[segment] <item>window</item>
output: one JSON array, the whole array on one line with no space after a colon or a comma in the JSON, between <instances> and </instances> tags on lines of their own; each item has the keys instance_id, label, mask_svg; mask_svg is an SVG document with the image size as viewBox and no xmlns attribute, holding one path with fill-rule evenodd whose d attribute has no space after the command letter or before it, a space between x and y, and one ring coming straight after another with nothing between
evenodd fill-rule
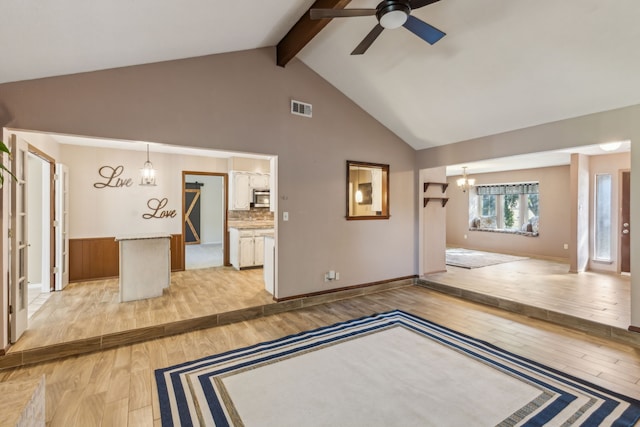
<instances>
[{"instance_id":1,"label":"window","mask_svg":"<svg viewBox=\"0 0 640 427\"><path fill-rule=\"evenodd\" d=\"M470 200L470 222L473 229L522 233L538 235L539 201L539 183L521 183L514 184L479 185L471 195Z\"/></svg>"},{"instance_id":2,"label":"window","mask_svg":"<svg viewBox=\"0 0 640 427\"><path fill-rule=\"evenodd\" d=\"M596 179L595 192L595 259L602 261L611 261L611 211L612 195L611 196L612 183L611 174L599 174L594 178Z\"/></svg>"},{"instance_id":3,"label":"window","mask_svg":"<svg viewBox=\"0 0 640 427\"><path fill-rule=\"evenodd\" d=\"M493 195L482 195L480 199L481 206L480 207L481 215L484 217L496 217L496 202L497 196Z\"/></svg>"}]
</instances>

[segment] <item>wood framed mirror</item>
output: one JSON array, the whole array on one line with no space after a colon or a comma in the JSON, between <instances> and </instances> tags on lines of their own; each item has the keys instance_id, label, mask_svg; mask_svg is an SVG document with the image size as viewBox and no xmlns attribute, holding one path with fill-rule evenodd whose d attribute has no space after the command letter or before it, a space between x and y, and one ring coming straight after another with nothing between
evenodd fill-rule
<instances>
[{"instance_id":1,"label":"wood framed mirror","mask_svg":"<svg viewBox=\"0 0 640 427\"><path fill-rule=\"evenodd\" d=\"M347 209L346 220L353 220L387 219L390 217L389 210L389 165L347 160L347 186L346 190L347 204Z\"/></svg>"}]
</instances>

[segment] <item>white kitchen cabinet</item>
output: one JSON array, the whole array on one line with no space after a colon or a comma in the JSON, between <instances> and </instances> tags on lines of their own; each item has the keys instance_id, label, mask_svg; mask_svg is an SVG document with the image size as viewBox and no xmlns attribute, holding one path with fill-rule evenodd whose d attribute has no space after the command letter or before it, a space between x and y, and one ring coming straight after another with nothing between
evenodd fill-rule
<instances>
[{"instance_id":1,"label":"white kitchen cabinet","mask_svg":"<svg viewBox=\"0 0 640 427\"><path fill-rule=\"evenodd\" d=\"M264 265L264 236L255 235L254 240L254 265Z\"/></svg>"},{"instance_id":2,"label":"white kitchen cabinet","mask_svg":"<svg viewBox=\"0 0 640 427\"><path fill-rule=\"evenodd\" d=\"M259 174L255 173L257 174L251 174L250 177L250 187L253 189L268 189L269 187L269 174Z\"/></svg>"},{"instance_id":3,"label":"white kitchen cabinet","mask_svg":"<svg viewBox=\"0 0 640 427\"><path fill-rule=\"evenodd\" d=\"M254 189L269 189L270 175L268 174L256 173L240 171L230 171L230 178L229 201L229 210L249 210L252 202L253 194Z\"/></svg>"},{"instance_id":4,"label":"white kitchen cabinet","mask_svg":"<svg viewBox=\"0 0 640 427\"><path fill-rule=\"evenodd\" d=\"M252 196L250 186L250 179L251 177L249 173L241 172L232 172L230 183L231 183L229 192L230 200L229 202L230 210L249 210Z\"/></svg>"},{"instance_id":5,"label":"white kitchen cabinet","mask_svg":"<svg viewBox=\"0 0 640 427\"><path fill-rule=\"evenodd\" d=\"M240 237L239 248L239 258L237 264L238 265L234 265L237 269L256 265L255 260L254 249L255 245L253 236L246 236L244 237Z\"/></svg>"},{"instance_id":6,"label":"white kitchen cabinet","mask_svg":"<svg viewBox=\"0 0 640 427\"><path fill-rule=\"evenodd\" d=\"M264 236L274 236L274 229L245 229L229 228L230 237L229 241L230 255L230 263L238 270L242 268L251 267L262 266L264 261Z\"/></svg>"}]
</instances>

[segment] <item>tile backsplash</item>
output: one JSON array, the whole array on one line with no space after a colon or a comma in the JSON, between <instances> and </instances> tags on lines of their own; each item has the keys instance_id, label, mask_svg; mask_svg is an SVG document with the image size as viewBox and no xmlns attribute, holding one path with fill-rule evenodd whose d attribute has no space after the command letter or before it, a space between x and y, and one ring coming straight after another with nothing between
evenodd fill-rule
<instances>
[{"instance_id":1,"label":"tile backsplash","mask_svg":"<svg viewBox=\"0 0 640 427\"><path fill-rule=\"evenodd\" d=\"M274 213L269 211L269 208L254 208L244 211L235 210L233 211L228 211L228 221L245 221L249 220L270 221L274 221Z\"/></svg>"}]
</instances>

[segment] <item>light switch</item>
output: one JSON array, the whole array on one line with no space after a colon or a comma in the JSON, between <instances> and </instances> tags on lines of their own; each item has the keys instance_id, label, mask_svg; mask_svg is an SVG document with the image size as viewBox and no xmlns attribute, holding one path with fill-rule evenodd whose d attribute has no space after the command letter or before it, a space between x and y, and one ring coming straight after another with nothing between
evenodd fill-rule
<instances>
[{"instance_id":1,"label":"light switch","mask_svg":"<svg viewBox=\"0 0 640 427\"><path fill-rule=\"evenodd\" d=\"M287 212L283 212L283 221L288 221L289 219L289 213Z\"/></svg>"}]
</instances>

